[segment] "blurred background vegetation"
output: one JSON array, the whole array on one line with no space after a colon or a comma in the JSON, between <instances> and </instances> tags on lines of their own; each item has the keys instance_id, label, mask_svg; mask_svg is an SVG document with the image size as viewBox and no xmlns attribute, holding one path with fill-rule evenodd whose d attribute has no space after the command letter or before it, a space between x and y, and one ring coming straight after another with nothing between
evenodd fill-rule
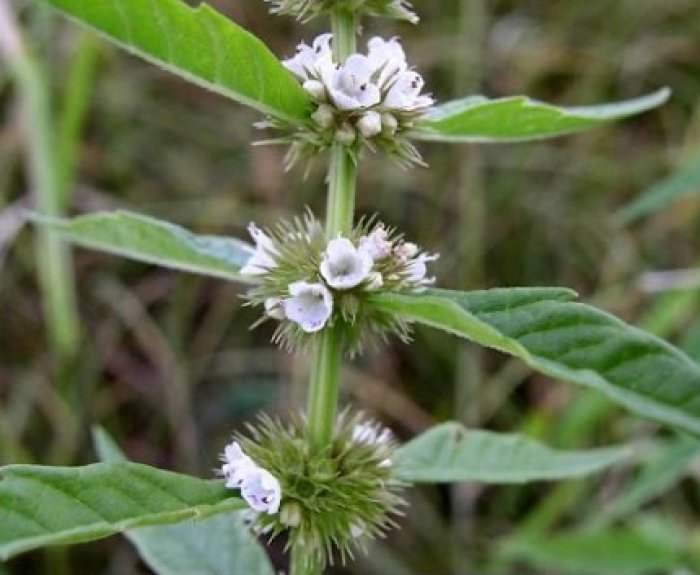
<instances>
[{"instance_id":1,"label":"blurred background vegetation","mask_svg":"<svg viewBox=\"0 0 700 575\"><path fill-rule=\"evenodd\" d=\"M700 258L698 231L700 134L700 3L696 0L439 0L414 0L422 25L367 21L364 34L400 35L408 54L439 101L478 92L494 97L524 93L556 104L583 105L634 97L668 84L673 90L671 103L652 113L588 133L547 142L499 146L420 146L431 169L404 170L368 153L360 171L359 212L376 213L428 250L442 253L437 272L441 286L464 289L525 285L555 285L576 288L582 298L677 343L700 361L700 286L696 275L658 276L660 270L694 270ZM69 465L95 461L89 427L99 423L112 433L132 459L209 477L230 434L261 410L282 413L301 407L309 358L294 358L270 346L271 325L249 331L257 313L242 305L240 286L164 270L81 249L73 250L80 328L79 345L60 354L47 338L45 309L39 283L35 229L24 221L23 211L35 205L24 159L30 142L22 128L19 96L4 63L0 65L0 461ZM485 488L479 484L413 489L403 527L352 566L336 567L334 573L373 575L562 574L700 573L700 449L692 442L623 412L600 396L532 373L517 361L461 343L447 335L419 327L410 347L396 342L349 365L344 374L344 400L355 402L407 439L438 420L458 419L473 427L525 432L557 447L572 448L636 441L637 462L592 479L553 484ZM51 91L56 137L51 146L58 156L69 214L121 207L168 219L201 233L244 236L248 221L268 224L309 207L322 214L325 190L322 161L304 181L301 171L283 173L283 149L250 146L265 135L252 127L258 114L183 82L92 37L55 14L27 0L12 2ZM149 573L124 538L112 538L100 543L34 553L0 567L0 573L129 574ZM300 38L310 39L327 24L319 20L306 28L291 20L270 17L262 0L214 0L212 4L266 41L279 56L291 55ZM679 172L684 199L665 205L663 199L632 222L622 210L652 186ZM285 564L279 543L270 548L277 565Z\"/></svg>"}]
</instances>

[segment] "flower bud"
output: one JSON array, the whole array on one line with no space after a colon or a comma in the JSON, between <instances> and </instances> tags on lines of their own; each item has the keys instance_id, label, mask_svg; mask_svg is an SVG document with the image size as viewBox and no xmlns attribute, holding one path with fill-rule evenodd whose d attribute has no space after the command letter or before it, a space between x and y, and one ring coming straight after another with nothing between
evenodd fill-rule
<instances>
[{"instance_id":1,"label":"flower bud","mask_svg":"<svg viewBox=\"0 0 700 575\"><path fill-rule=\"evenodd\" d=\"M382 128L385 133L389 135L394 135L398 128L398 121L394 115L390 113L384 113L381 117L382 124Z\"/></svg>"},{"instance_id":2,"label":"flower bud","mask_svg":"<svg viewBox=\"0 0 700 575\"><path fill-rule=\"evenodd\" d=\"M324 85L322 82L315 80L308 80L303 83L303 87L306 91L314 100L319 101L326 101L326 90Z\"/></svg>"},{"instance_id":3,"label":"flower bud","mask_svg":"<svg viewBox=\"0 0 700 575\"><path fill-rule=\"evenodd\" d=\"M335 140L339 143L343 145L348 146L352 145L356 140L357 134L354 128L348 124L344 124L335 134Z\"/></svg>"},{"instance_id":4,"label":"flower bud","mask_svg":"<svg viewBox=\"0 0 700 575\"><path fill-rule=\"evenodd\" d=\"M357 123L357 127L362 135L364 137L369 139L378 134L382 131L382 118L380 114L373 111L369 111L364 114Z\"/></svg>"},{"instance_id":5,"label":"flower bud","mask_svg":"<svg viewBox=\"0 0 700 575\"><path fill-rule=\"evenodd\" d=\"M297 502L286 502L282 508L280 514L280 522L288 527L298 527L301 522L301 508Z\"/></svg>"},{"instance_id":6,"label":"flower bud","mask_svg":"<svg viewBox=\"0 0 700 575\"><path fill-rule=\"evenodd\" d=\"M334 113L334 109L330 106L325 104L321 104L315 112L311 116L312 120L322 128L326 129L331 127L333 125L335 118Z\"/></svg>"}]
</instances>

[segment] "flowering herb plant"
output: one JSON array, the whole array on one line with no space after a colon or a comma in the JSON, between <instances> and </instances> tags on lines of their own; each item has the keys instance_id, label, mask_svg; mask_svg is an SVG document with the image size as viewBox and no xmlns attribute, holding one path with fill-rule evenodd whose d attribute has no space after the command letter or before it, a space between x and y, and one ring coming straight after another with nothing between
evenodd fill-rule
<instances>
[{"instance_id":1,"label":"flowering herb plant","mask_svg":"<svg viewBox=\"0 0 700 575\"><path fill-rule=\"evenodd\" d=\"M355 221L355 176L365 150L384 154L410 169L423 164L414 141L497 142L529 140L571 133L652 109L668 98L667 89L635 100L597 107L561 108L520 96L493 100L477 96L437 105L421 75L409 65L399 39L370 38L363 54L355 49L361 18L386 17L418 22L410 4L403 0L275 0L271 11L305 20L325 14L333 30L299 46L295 55L281 61L258 39L205 4L194 10L179 0L41 0L141 56L211 90L261 111L266 117L258 126L277 130L277 137L266 142L288 144L288 168L326 152L329 161L327 211L323 221L310 213L265 230L252 222L248 228L253 243L232 238L196 235L170 223L127 212L94 213L63 221L36 214L36 222L78 244L173 268L247 284L246 302L260 310L260 321L277 322L273 342L311 358L306 411L277 420L263 415L222 449L220 468L214 479L205 480L128 462L102 431L96 437L103 462L83 467L5 466L0 483L0 557L7 558L39 546L84 542L123 531L136 545L146 561L159 573L175 573L173 561L198 561L174 552L202 538L210 542L207 560L224 561L230 548L252 560L244 572L238 563L221 565L221 572L272 574L272 567L253 534L271 539L284 535L292 575L319 575L331 562L349 560L376 537L401 526L405 491L411 484L474 481L500 483L563 479L600 471L630 455L626 446L574 452L555 451L528 437L467 429L455 423L444 423L401 445L390 431L351 407L338 411L341 361L395 336L409 343L412 323L424 324L512 355L546 375L596 389L637 414L694 434L700 433L700 368L676 348L599 310L576 302L572 290L557 288L507 288L468 292L437 289L438 280L429 269L439 256L415 244L376 217ZM155 553L164 547L174 551L169 559Z\"/></svg>"}]
</instances>

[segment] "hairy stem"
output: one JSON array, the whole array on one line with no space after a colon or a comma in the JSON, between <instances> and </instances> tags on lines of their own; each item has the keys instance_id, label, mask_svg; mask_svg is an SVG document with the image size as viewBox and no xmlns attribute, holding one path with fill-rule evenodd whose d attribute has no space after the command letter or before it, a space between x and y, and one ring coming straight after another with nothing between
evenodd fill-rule
<instances>
[{"instance_id":1,"label":"hairy stem","mask_svg":"<svg viewBox=\"0 0 700 575\"><path fill-rule=\"evenodd\" d=\"M24 45L10 6L6 0L0 0L0 51L5 57L14 76L23 107L23 121L27 136L26 149L30 177L38 210L47 215L59 217L62 213L60 195L60 177L54 145L54 131L49 88L45 72ZM79 326L71 258L69 250L54 232L40 228L38 232L37 254L41 285L50 341L59 358L69 358L77 352L79 340Z\"/></svg>"}]
</instances>

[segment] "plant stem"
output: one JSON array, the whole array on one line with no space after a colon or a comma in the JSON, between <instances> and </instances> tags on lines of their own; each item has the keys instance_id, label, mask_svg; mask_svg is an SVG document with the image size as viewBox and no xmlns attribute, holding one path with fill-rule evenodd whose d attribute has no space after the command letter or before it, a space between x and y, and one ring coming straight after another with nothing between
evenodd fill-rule
<instances>
[{"instance_id":1,"label":"plant stem","mask_svg":"<svg viewBox=\"0 0 700 575\"><path fill-rule=\"evenodd\" d=\"M338 401L340 371L343 344L341 331L336 327L328 327L319 335L313 359L313 365L307 402L308 430L312 448L316 451L321 451L329 446L332 439L333 427ZM328 180L328 196L326 230L329 237L334 237L340 234L347 235L352 228L355 202L356 174L356 166L347 148L337 143L332 147ZM342 61L355 51L355 40L357 17L354 13L343 11L334 11L331 16L336 61Z\"/></svg>"},{"instance_id":2,"label":"plant stem","mask_svg":"<svg viewBox=\"0 0 700 575\"><path fill-rule=\"evenodd\" d=\"M61 216L59 175L54 146L54 134L50 93L46 75L39 64L25 47L11 9L6 0L0 0L0 50L6 58L15 78L23 107L23 120L27 136L26 149L28 165L37 208L44 214L51 216ZM69 250L56 234L44 229L38 229L37 257L50 342L59 359L69 359L77 353L79 340L79 326L71 258Z\"/></svg>"}]
</instances>

